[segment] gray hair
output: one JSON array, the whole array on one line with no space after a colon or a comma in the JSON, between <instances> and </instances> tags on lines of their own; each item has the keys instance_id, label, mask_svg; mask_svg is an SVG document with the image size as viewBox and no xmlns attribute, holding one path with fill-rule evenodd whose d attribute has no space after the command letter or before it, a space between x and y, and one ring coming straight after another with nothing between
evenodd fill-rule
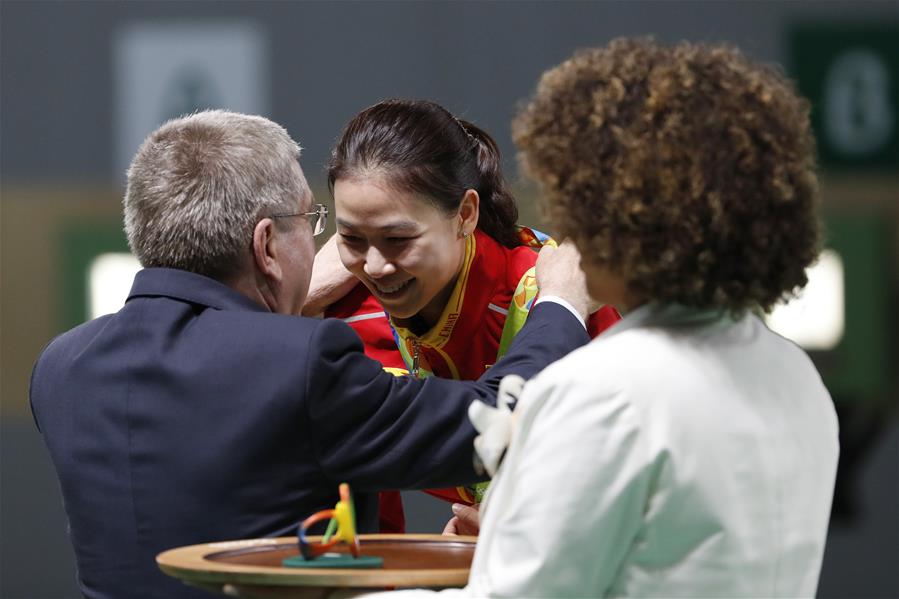
<instances>
[{"instance_id":1,"label":"gray hair","mask_svg":"<svg viewBox=\"0 0 899 599\"><path fill-rule=\"evenodd\" d=\"M251 245L254 227L260 218L277 212L295 212L301 195L308 192L297 161L301 149L282 127L264 118L212 109L169 121L150 135L140 147L128 170L126 191L123 202L125 230L130 248L144 267L164 267L180 269L223 280L236 272Z\"/></svg>"}]
</instances>

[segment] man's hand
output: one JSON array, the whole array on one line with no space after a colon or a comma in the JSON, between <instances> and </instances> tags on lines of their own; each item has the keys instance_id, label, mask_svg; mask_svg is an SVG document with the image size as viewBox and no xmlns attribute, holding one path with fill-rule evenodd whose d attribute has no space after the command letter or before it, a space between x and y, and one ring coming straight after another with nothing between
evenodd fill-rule
<instances>
[{"instance_id":1,"label":"man's hand","mask_svg":"<svg viewBox=\"0 0 899 599\"><path fill-rule=\"evenodd\" d=\"M573 242L566 239L559 247L545 246L540 250L536 264L536 271L537 283L542 296L557 296L569 302L585 320L593 306L593 300L588 295L585 276L579 265L580 255Z\"/></svg>"},{"instance_id":2,"label":"man's hand","mask_svg":"<svg viewBox=\"0 0 899 599\"><path fill-rule=\"evenodd\" d=\"M318 316L329 306L342 298L353 289L359 280L345 268L340 260L337 245L337 234L334 234L316 254L313 266L309 291L302 310L303 316Z\"/></svg>"},{"instance_id":3,"label":"man's hand","mask_svg":"<svg viewBox=\"0 0 899 599\"><path fill-rule=\"evenodd\" d=\"M453 518L449 520L443 531L443 535L453 536L460 535L477 536L479 532L479 503L472 506L467 506L455 503L451 506L454 514Z\"/></svg>"}]
</instances>

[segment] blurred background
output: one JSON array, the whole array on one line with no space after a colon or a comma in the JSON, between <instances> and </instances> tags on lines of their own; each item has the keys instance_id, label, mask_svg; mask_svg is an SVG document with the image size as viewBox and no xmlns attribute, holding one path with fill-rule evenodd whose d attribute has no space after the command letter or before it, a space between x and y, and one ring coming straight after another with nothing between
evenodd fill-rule
<instances>
[{"instance_id":1,"label":"blurred background","mask_svg":"<svg viewBox=\"0 0 899 599\"><path fill-rule=\"evenodd\" d=\"M134 269L121 228L121 201L125 169L142 139L166 119L203 108L218 107L264 115L282 124L304 147L302 163L318 200L332 205L323 170L331 145L344 123L364 107L391 96L430 98L494 134L504 153L507 177L519 181L509 125L518 103L531 93L541 72L568 57L578 47L602 45L616 36L650 34L663 41L727 41L757 60L779 63L813 103L827 232L827 251L812 272L806 294L772 316L770 325L809 349L833 395L841 419L842 453L831 527L819 591L820 597L898 597L899 589L899 315L899 1L758 2L204 2L4 1L0 4L0 268L0 407L0 561L0 598L78 597L59 486L28 408L27 391L31 366L42 347L55 335L95 315L117 310L127 292ZM420 494L406 494L410 532L439 531L450 515L447 506ZM518 182L523 223L540 225L533 188Z\"/></svg>"}]
</instances>

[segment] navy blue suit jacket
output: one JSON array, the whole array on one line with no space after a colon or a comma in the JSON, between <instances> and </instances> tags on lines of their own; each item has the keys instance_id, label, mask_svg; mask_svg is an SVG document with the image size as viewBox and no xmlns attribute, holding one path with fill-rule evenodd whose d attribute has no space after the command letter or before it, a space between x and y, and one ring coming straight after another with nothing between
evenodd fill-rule
<instances>
[{"instance_id":1,"label":"navy blue suit jacket","mask_svg":"<svg viewBox=\"0 0 899 599\"><path fill-rule=\"evenodd\" d=\"M206 595L160 573L154 559L159 552L177 546L222 540L294 534L298 521L317 510L334 507L339 482L348 482L354 491L359 530L377 532L378 490L453 486L477 480L472 464L474 430L467 418L467 405L476 397L492 402L500 377L514 372L527 377L588 340L585 330L565 308L551 302L537 305L506 356L475 383L393 376L363 354L360 340L344 322L273 314L234 290L206 277L172 269L147 269L137 273L129 299L118 313L90 321L54 339L35 363L30 390L32 409L59 477L83 593L90 598L197 597Z\"/></svg>"}]
</instances>

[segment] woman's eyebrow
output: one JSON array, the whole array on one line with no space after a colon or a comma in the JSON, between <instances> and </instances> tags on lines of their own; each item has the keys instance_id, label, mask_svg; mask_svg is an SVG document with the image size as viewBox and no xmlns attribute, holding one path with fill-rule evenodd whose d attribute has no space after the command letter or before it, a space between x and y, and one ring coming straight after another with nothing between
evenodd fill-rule
<instances>
[{"instance_id":1,"label":"woman's eyebrow","mask_svg":"<svg viewBox=\"0 0 899 599\"><path fill-rule=\"evenodd\" d=\"M380 232L385 233L413 233L418 231L419 225L415 221L407 220L399 220L382 225L374 228ZM336 220L337 225L343 228L353 230L357 228L354 224L346 221L338 217Z\"/></svg>"}]
</instances>

